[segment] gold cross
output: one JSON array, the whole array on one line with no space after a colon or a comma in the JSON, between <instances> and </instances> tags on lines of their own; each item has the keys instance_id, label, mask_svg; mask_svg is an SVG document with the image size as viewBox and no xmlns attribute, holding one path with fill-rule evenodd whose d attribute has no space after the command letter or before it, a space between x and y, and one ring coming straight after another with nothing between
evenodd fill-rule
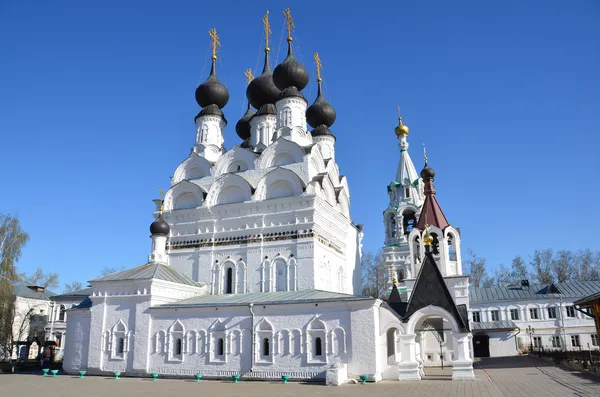
<instances>
[{"instance_id":1,"label":"gold cross","mask_svg":"<svg viewBox=\"0 0 600 397\"><path fill-rule=\"evenodd\" d=\"M209 29L209 34L212 40L212 59L215 60L217 59L217 46L221 46L217 32L215 28L214 28L210 30Z\"/></svg>"},{"instance_id":2,"label":"gold cross","mask_svg":"<svg viewBox=\"0 0 600 397\"><path fill-rule=\"evenodd\" d=\"M400 110L400 106L399 105L397 106L398 110L398 116L399 124L402 125L402 118Z\"/></svg>"},{"instance_id":3,"label":"gold cross","mask_svg":"<svg viewBox=\"0 0 600 397\"><path fill-rule=\"evenodd\" d=\"M270 51L269 44L269 35L272 34L268 17L269 15L269 11L267 10L265 15L263 16L262 21L264 26L265 38L265 50L266 52Z\"/></svg>"},{"instance_id":4,"label":"gold cross","mask_svg":"<svg viewBox=\"0 0 600 397\"><path fill-rule=\"evenodd\" d=\"M318 52L315 52L313 56L314 59L316 64L317 75L318 77L317 81L320 82L322 81L321 74L321 72L322 64L318 54Z\"/></svg>"},{"instance_id":5,"label":"gold cross","mask_svg":"<svg viewBox=\"0 0 600 397\"><path fill-rule=\"evenodd\" d=\"M428 160L426 152L426 148L425 144L423 144L424 158L425 163L427 163Z\"/></svg>"},{"instance_id":6,"label":"gold cross","mask_svg":"<svg viewBox=\"0 0 600 397\"><path fill-rule=\"evenodd\" d=\"M248 85L254 79L254 75L252 74L252 70L251 68L244 70L244 74L247 79Z\"/></svg>"},{"instance_id":7,"label":"gold cross","mask_svg":"<svg viewBox=\"0 0 600 397\"><path fill-rule=\"evenodd\" d=\"M158 191L158 192L160 195L161 200L163 200L166 193L164 190L165 189L160 188Z\"/></svg>"},{"instance_id":8,"label":"gold cross","mask_svg":"<svg viewBox=\"0 0 600 397\"><path fill-rule=\"evenodd\" d=\"M287 39L288 41L292 41L292 33L291 35L292 28L296 28L292 18L290 8L286 8L283 12L284 17L287 21L287 27L288 35Z\"/></svg>"}]
</instances>

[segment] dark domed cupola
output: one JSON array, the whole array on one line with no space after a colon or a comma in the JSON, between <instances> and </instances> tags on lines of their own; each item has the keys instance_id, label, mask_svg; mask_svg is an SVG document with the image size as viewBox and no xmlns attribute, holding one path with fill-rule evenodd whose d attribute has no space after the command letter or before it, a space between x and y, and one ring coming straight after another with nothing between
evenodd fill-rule
<instances>
[{"instance_id":1,"label":"dark domed cupola","mask_svg":"<svg viewBox=\"0 0 600 397\"><path fill-rule=\"evenodd\" d=\"M220 44L216 29L210 29L209 34L212 40L212 61L210 74L206 81L198 86L195 92L195 97L198 104L203 108L204 108L210 105L216 105L220 110L228 103L230 95L227 89L219 80L216 73L217 48Z\"/></svg>"},{"instance_id":2,"label":"dark domed cupola","mask_svg":"<svg viewBox=\"0 0 600 397\"><path fill-rule=\"evenodd\" d=\"M170 227L169 225L164 218L161 211L159 216L150 226L150 231L152 235L163 235L168 236L170 231Z\"/></svg>"},{"instance_id":3,"label":"dark domed cupola","mask_svg":"<svg viewBox=\"0 0 600 397\"><path fill-rule=\"evenodd\" d=\"M313 131L311 133L313 137L323 135L333 135L329 129L336 119L336 110L327 102L322 93L321 62L318 53L314 53L314 57L317 68L317 73L318 91L317 96L313 104L306 110L306 118L308 123L313 127Z\"/></svg>"},{"instance_id":4,"label":"dark domed cupola","mask_svg":"<svg viewBox=\"0 0 600 397\"><path fill-rule=\"evenodd\" d=\"M287 39L288 45L288 52L286 57L283 62L276 67L273 73L273 80L278 89L282 90L282 91L289 87L296 87L299 92L307 86L309 79L309 74L306 68L300 63L296 59L293 54L292 45L292 38L291 31L294 26L289 7L288 9L284 10L284 16L287 21L287 25L288 35Z\"/></svg>"},{"instance_id":5,"label":"dark domed cupola","mask_svg":"<svg viewBox=\"0 0 600 397\"><path fill-rule=\"evenodd\" d=\"M237 134L241 139L245 141L249 139L251 135L251 128L250 121L255 113L251 106L250 102L248 102L247 111L237 123L235 129ZM247 79L249 85L253 81L254 77L252 73L251 69L247 69L244 73Z\"/></svg>"}]
</instances>

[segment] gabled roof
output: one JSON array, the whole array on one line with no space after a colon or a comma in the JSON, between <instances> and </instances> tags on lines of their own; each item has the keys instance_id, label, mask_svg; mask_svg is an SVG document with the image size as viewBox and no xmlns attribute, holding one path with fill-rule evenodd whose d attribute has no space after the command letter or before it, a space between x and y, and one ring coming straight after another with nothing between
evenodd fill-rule
<instances>
[{"instance_id":1,"label":"gabled roof","mask_svg":"<svg viewBox=\"0 0 600 397\"><path fill-rule=\"evenodd\" d=\"M32 285L23 281L13 281L12 285L15 296L32 299L36 299L45 300L57 294L49 290L44 288L43 291L38 292L38 286Z\"/></svg>"},{"instance_id":2,"label":"gabled roof","mask_svg":"<svg viewBox=\"0 0 600 397\"><path fill-rule=\"evenodd\" d=\"M146 264L134 268L105 275L92 280L91 282L123 281L136 280L144 280L157 279L190 286L201 287L205 285L194 281L188 277L178 272L171 267L163 264Z\"/></svg>"},{"instance_id":3,"label":"gabled roof","mask_svg":"<svg viewBox=\"0 0 600 397\"><path fill-rule=\"evenodd\" d=\"M527 286L494 287L488 288L473 288L469 290L469 299L471 304L479 304L506 301L527 301L548 299L561 296L564 299L580 299L596 293L600 293L600 281L571 281L573 282L556 283L549 285L541 285L531 284ZM558 293L551 293L556 290L561 291Z\"/></svg>"},{"instance_id":4,"label":"gabled roof","mask_svg":"<svg viewBox=\"0 0 600 397\"><path fill-rule=\"evenodd\" d=\"M317 290L302 290L300 291L264 292L237 294L203 295L176 302L156 306L153 308L184 307L219 306L238 306L247 305L251 303L264 305L269 304L282 304L303 303L322 302L345 301L375 300L374 298Z\"/></svg>"},{"instance_id":5,"label":"gabled roof","mask_svg":"<svg viewBox=\"0 0 600 397\"><path fill-rule=\"evenodd\" d=\"M407 321L416 312L421 309L431 305L443 308L453 316L462 331L468 331L469 327L468 322L465 317L466 313L466 307L461 310L457 307L451 294L447 287L443 277L430 251L426 252L424 260L416 280L407 306L403 318ZM463 315L460 314L463 310Z\"/></svg>"}]
</instances>

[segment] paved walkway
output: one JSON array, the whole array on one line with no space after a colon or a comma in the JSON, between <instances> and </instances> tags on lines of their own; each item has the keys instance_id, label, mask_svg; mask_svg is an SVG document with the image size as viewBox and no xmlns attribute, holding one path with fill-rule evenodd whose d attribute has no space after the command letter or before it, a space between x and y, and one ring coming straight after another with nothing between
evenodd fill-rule
<instances>
[{"instance_id":1,"label":"paved walkway","mask_svg":"<svg viewBox=\"0 0 600 397\"><path fill-rule=\"evenodd\" d=\"M65 375L54 378L39 375L15 374L0 374L0 396L21 397L55 397L74 396L97 397L161 397L177 395L211 395L227 397L304 396L341 396L345 397L384 396L397 397L440 396L473 397L478 396L493 397L508 396L537 397L600 396L600 380L577 372L567 371L544 362L525 357L502 358L486 359L476 364L476 380L459 382L444 380L450 372L439 369L426 369L427 380L403 383L389 381L364 385L354 384L337 387L330 387L314 384L292 383L288 384L244 381L234 385L230 382L206 381L197 384L192 380L159 379L156 383L148 379L123 378L117 381L113 379L101 377L87 377L83 379Z\"/></svg>"}]
</instances>

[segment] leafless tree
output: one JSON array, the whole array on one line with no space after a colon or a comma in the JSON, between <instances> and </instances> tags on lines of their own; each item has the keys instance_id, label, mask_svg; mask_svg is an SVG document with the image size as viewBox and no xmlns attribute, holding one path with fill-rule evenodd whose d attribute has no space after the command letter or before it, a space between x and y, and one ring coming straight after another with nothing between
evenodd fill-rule
<instances>
[{"instance_id":1,"label":"leafless tree","mask_svg":"<svg viewBox=\"0 0 600 397\"><path fill-rule=\"evenodd\" d=\"M477 257L473 250L468 250L468 256L463 265L464 274L469 276L471 286L475 288L483 287L484 283L487 279L486 259L481 257ZM488 281L484 284L491 286L492 282Z\"/></svg>"},{"instance_id":2,"label":"leafless tree","mask_svg":"<svg viewBox=\"0 0 600 397\"><path fill-rule=\"evenodd\" d=\"M63 293L65 293L79 290L85 287L83 285L81 282L77 281L73 281L72 283L66 283L64 289L63 288Z\"/></svg>"},{"instance_id":3,"label":"leafless tree","mask_svg":"<svg viewBox=\"0 0 600 397\"><path fill-rule=\"evenodd\" d=\"M378 250L376 254L369 252L364 253L362 257L362 262L361 266L362 276L363 295L375 297L377 298L381 296L385 293L387 284L387 274L385 260L382 250Z\"/></svg>"},{"instance_id":4,"label":"leafless tree","mask_svg":"<svg viewBox=\"0 0 600 397\"><path fill-rule=\"evenodd\" d=\"M19 276L20 279L32 285L40 286L49 289L53 289L58 288L59 284L59 277L58 273L54 272L49 273L45 273L41 267L38 267L32 274L28 275L25 273L20 273Z\"/></svg>"}]
</instances>

